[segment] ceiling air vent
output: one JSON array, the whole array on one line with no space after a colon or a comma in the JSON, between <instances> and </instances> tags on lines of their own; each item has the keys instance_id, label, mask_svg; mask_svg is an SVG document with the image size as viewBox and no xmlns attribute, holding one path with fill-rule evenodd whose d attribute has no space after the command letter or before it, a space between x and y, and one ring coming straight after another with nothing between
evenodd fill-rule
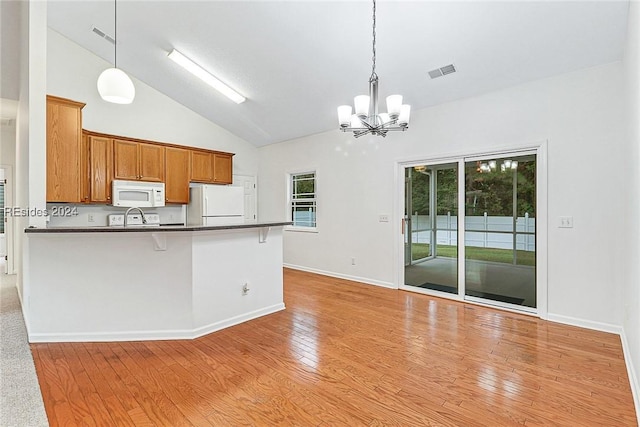
<instances>
[{"instance_id":1,"label":"ceiling air vent","mask_svg":"<svg viewBox=\"0 0 640 427\"><path fill-rule=\"evenodd\" d=\"M451 64L429 71L428 73L431 79L433 79L447 75L456 72L455 66L452 64Z\"/></svg>"},{"instance_id":2,"label":"ceiling air vent","mask_svg":"<svg viewBox=\"0 0 640 427\"><path fill-rule=\"evenodd\" d=\"M104 39L112 44L115 44L115 42L114 38L97 28L98 27L93 26L92 28L92 32Z\"/></svg>"}]
</instances>

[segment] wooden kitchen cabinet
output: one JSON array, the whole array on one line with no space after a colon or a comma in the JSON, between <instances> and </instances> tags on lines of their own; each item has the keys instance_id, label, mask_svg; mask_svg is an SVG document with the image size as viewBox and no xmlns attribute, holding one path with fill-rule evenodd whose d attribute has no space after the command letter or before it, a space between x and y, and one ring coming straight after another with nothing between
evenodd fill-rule
<instances>
[{"instance_id":1,"label":"wooden kitchen cabinet","mask_svg":"<svg viewBox=\"0 0 640 427\"><path fill-rule=\"evenodd\" d=\"M81 111L85 104L62 98L47 95L46 152L46 202L65 202L78 203L82 201L83 194L82 182L84 176L82 170L82 120Z\"/></svg>"},{"instance_id":2,"label":"wooden kitchen cabinet","mask_svg":"<svg viewBox=\"0 0 640 427\"><path fill-rule=\"evenodd\" d=\"M84 203L88 203L90 200L90 193L91 189L90 180L89 153L89 137L85 130L82 131L81 151L80 155L81 155L80 161L81 167L80 179L81 191L81 201Z\"/></svg>"},{"instance_id":3,"label":"wooden kitchen cabinet","mask_svg":"<svg viewBox=\"0 0 640 427\"><path fill-rule=\"evenodd\" d=\"M191 182L223 184L232 184L232 162L233 154L229 153L191 150Z\"/></svg>"},{"instance_id":4,"label":"wooden kitchen cabinet","mask_svg":"<svg viewBox=\"0 0 640 427\"><path fill-rule=\"evenodd\" d=\"M165 146L155 144L139 143L139 154L140 180L147 181L164 182L165 176Z\"/></svg>"},{"instance_id":5,"label":"wooden kitchen cabinet","mask_svg":"<svg viewBox=\"0 0 640 427\"><path fill-rule=\"evenodd\" d=\"M114 167L114 179L125 180L139 180L138 157L138 143L134 142L119 140L114 140L113 143Z\"/></svg>"},{"instance_id":6,"label":"wooden kitchen cabinet","mask_svg":"<svg viewBox=\"0 0 640 427\"><path fill-rule=\"evenodd\" d=\"M89 157L88 155L89 164L90 202L94 203L111 204L113 159L112 140L109 138L94 136L89 136L88 141Z\"/></svg>"},{"instance_id":7,"label":"wooden kitchen cabinet","mask_svg":"<svg viewBox=\"0 0 640 427\"><path fill-rule=\"evenodd\" d=\"M193 182L210 183L213 179L213 168L212 153L209 152L192 150L190 153L191 157L191 171L190 180Z\"/></svg>"},{"instance_id":8,"label":"wooden kitchen cabinet","mask_svg":"<svg viewBox=\"0 0 640 427\"><path fill-rule=\"evenodd\" d=\"M227 153L213 153L213 182L219 184L232 184L232 155Z\"/></svg>"},{"instance_id":9,"label":"wooden kitchen cabinet","mask_svg":"<svg viewBox=\"0 0 640 427\"><path fill-rule=\"evenodd\" d=\"M189 200L190 161L190 150L173 147L165 147L165 195L167 203L173 203L188 204Z\"/></svg>"},{"instance_id":10,"label":"wooden kitchen cabinet","mask_svg":"<svg viewBox=\"0 0 640 427\"><path fill-rule=\"evenodd\" d=\"M117 139L113 141L114 171L114 179L125 180L135 180L159 182L164 182L164 177L165 162L164 153L165 147L157 144L145 143L141 143Z\"/></svg>"}]
</instances>

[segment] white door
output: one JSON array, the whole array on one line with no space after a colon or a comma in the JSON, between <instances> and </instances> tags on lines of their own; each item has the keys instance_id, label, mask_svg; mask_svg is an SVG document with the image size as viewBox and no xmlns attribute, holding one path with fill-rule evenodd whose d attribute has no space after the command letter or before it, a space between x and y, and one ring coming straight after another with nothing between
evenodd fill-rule
<instances>
[{"instance_id":1,"label":"white door","mask_svg":"<svg viewBox=\"0 0 640 427\"><path fill-rule=\"evenodd\" d=\"M249 175L233 175L233 186L244 187L244 219L245 223L253 223L257 222L257 194L256 177Z\"/></svg>"}]
</instances>

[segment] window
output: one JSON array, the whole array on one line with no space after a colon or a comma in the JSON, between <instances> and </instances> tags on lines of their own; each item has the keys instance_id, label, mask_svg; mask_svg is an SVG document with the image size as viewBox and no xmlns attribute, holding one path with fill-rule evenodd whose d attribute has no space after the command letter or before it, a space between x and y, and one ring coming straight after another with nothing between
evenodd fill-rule
<instances>
[{"instance_id":1,"label":"window","mask_svg":"<svg viewBox=\"0 0 640 427\"><path fill-rule=\"evenodd\" d=\"M294 227L307 228L316 228L316 212L317 208L316 201L316 176L315 172L305 172L305 173L290 174L291 219Z\"/></svg>"}]
</instances>

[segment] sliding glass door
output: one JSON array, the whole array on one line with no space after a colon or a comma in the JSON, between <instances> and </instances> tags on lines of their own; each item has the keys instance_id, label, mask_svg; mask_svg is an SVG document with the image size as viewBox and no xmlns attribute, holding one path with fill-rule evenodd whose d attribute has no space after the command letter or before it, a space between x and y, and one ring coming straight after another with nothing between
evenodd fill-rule
<instances>
[{"instance_id":1,"label":"sliding glass door","mask_svg":"<svg viewBox=\"0 0 640 427\"><path fill-rule=\"evenodd\" d=\"M478 299L509 306L536 307L535 246L536 214L536 163L534 155L495 158L465 162L465 294L468 300Z\"/></svg>"},{"instance_id":2,"label":"sliding glass door","mask_svg":"<svg viewBox=\"0 0 640 427\"><path fill-rule=\"evenodd\" d=\"M404 283L406 288L435 294L444 293L463 299L532 312L537 307L536 268L536 152L525 155L521 153L487 158L462 158L450 163L412 165L404 168L405 187L404 196ZM458 260L459 244L464 246L464 260ZM458 210L459 203L464 203L461 214Z\"/></svg>"},{"instance_id":3,"label":"sliding glass door","mask_svg":"<svg viewBox=\"0 0 640 427\"><path fill-rule=\"evenodd\" d=\"M418 165L405 169L405 284L409 286L454 294L458 294L458 263L457 238L458 192L458 163L435 165Z\"/></svg>"}]
</instances>

